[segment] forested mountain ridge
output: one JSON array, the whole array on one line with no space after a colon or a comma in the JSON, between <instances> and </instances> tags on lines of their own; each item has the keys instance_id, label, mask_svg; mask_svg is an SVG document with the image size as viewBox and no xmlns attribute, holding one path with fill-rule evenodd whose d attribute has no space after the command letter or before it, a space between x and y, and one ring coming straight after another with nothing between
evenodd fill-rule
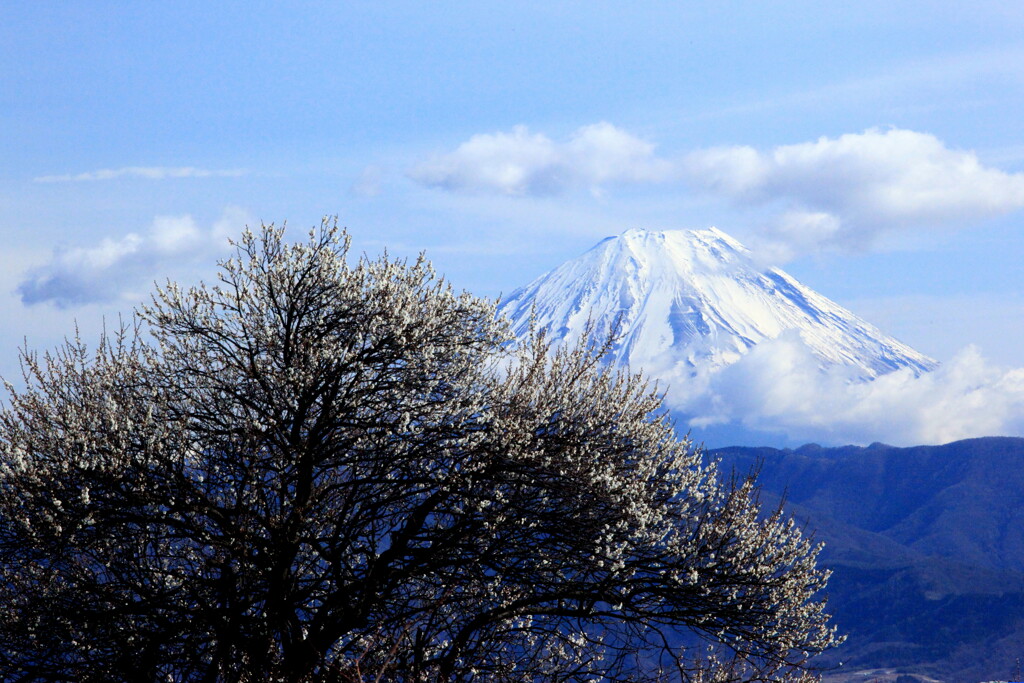
<instances>
[{"instance_id":1,"label":"forested mountain ridge","mask_svg":"<svg viewBox=\"0 0 1024 683\"><path fill-rule=\"evenodd\" d=\"M899 448L877 443L867 447L824 448L813 444L793 450L739 447L714 450L708 455L721 459L724 472L758 468L766 507L785 499L787 508L825 543L821 561L835 572L829 584L830 608L840 629L849 634L848 642L822 659L825 664L847 670L892 667L949 681L1007 680L1024 651L1024 438L988 437L934 446Z\"/></svg>"}]
</instances>

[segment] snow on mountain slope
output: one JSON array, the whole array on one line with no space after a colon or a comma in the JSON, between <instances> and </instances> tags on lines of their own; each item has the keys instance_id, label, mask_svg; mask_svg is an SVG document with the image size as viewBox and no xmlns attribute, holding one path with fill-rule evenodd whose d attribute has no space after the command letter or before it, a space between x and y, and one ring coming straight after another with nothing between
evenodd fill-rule
<instances>
[{"instance_id":1,"label":"snow on mountain slope","mask_svg":"<svg viewBox=\"0 0 1024 683\"><path fill-rule=\"evenodd\" d=\"M621 336L611 352L611 359L644 371L651 377L668 379L709 375L737 361L759 342L797 333L825 369L840 367L848 371L851 379L871 379L899 368L909 368L916 374L934 369L936 362L901 343L779 270L758 268L747 249L722 231L714 229L664 232L630 230L617 237L609 237L579 257L564 264L511 294L500 309L511 320L516 334L525 334L533 310L537 325L558 342L578 338L590 319L599 340L605 336L619 316Z\"/></svg>"}]
</instances>

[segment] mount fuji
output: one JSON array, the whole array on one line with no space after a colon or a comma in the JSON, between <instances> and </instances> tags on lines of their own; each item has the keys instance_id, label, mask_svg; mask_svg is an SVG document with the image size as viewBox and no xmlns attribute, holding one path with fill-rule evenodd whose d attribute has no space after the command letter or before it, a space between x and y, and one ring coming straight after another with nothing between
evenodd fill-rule
<instances>
[{"instance_id":1,"label":"mount fuji","mask_svg":"<svg viewBox=\"0 0 1024 683\"><path fill-rule=\"evenodd\" d=\"M510 319L515 334L524 335L532 321L556 343L575 341L590 324L596 339L604 339L618 323L618 336L608 359L667 382L710 376L743 358L755 346L770 339L799 337L823 370L841 370L853 381L865 381L907 367L916 375L935 369L938 363L894 339L842 307L798 282L780 269L760 267L749 250L724 232L712 227L704 230L650 231L634 229L602 241L581 256L562 265L512 293L503 303L500 311Z\"/></svg>"}]
</instances>

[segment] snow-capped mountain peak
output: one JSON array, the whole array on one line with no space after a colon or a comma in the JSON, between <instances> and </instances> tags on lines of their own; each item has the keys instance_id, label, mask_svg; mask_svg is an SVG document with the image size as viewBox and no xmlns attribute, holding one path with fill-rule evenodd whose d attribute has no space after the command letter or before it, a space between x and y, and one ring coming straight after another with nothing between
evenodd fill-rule
<instances>
[{"instance_id":1,"label":"snow-capped mountain peak","mask_svg":"<svg viewBox=\"0 0 1024 683\"><path fill-rule=\"evenodd\" d=\"M590 320L597 335L607 335L618 319L621 332L610 359L662 378L693 376L715 371L735 362L757 344L787 334L798 334L824 367L846 366L854 377L868 379L906 366L917 373L934 369L935 362L896 340L774 267L766 270L758 266L748 250L734 238L715 228L700 230L652 231L634 229L604 240L579 257L565 263L511 294L501 307L518 335L526 331L532 310L538 323L556 342L578 338Z\"/></svg>"}]
</instances>

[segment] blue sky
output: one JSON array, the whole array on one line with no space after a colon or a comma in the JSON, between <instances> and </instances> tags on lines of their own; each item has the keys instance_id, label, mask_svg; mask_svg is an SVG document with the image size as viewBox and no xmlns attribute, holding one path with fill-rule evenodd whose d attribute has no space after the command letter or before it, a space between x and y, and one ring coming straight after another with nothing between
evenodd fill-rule
<instances>
[{"instance_id":1,"label":"blue sky","mask_svg":"<svg viewBox=\"0 0 1024 683\"><path fill-rule=\"evenodd\" d=\"M225 235L262 220L307 229L329 213L349 227L359 251L427 254L455 285L489 297L509 292L607 236L634 227L669 229L715 225L779 262L788 272L902 340L948 364L975 344L990 375L1008 383L1024 362L1024 126L1024 4L1001 2L552 3L356 2L139 3L39 1L0 5L0 260L0 375L15 375L17 345L49 348L78 322L86 337L143 297L154 279L208 277ZM992 428L1012 432L1022 421L1008 420Z\"/></svg>"}]
</instances>

